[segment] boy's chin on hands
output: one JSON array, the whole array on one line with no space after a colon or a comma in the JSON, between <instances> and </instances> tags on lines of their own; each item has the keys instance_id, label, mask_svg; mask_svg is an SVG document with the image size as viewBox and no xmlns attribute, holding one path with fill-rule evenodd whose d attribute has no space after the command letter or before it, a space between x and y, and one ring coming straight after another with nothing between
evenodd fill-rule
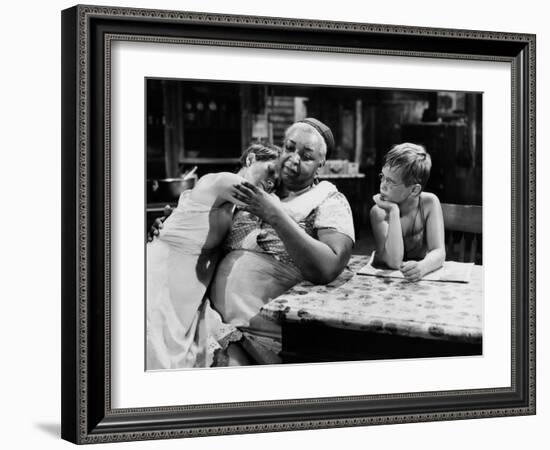
<instances>
[{"instance_id":1,"label":"boy's chin on hands","mask_svg":"<svg viewBox=\"0 0 550 450\"><path fill-rule=\"evenodd\" d=\"M398 207L397 203L391 201L387 199L388 198L381 193L374 195L373 199L378 206L383 209L386 210L398 208Z\"/></svg>"}]
</instances>

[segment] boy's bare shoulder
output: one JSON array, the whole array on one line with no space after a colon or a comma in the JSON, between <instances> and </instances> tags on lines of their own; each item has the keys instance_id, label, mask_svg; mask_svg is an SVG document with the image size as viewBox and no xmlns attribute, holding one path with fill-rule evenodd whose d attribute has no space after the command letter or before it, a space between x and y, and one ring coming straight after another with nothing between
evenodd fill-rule
<instances>
[{"instance_id":1,"label":"boy's bare shoulder","mask_svg":"<svg viewBox=\"0 0 550 450\"><path fill-rule=\"evenodd\" d=\"M429 192L423 192L421 197L422 203L425 209L430 210L434 208L434 207L438 207L440 206L440 202L438 197L434 194Z\"/></svg>"},{"instance_id":2,"label":"boy's bare shoulder","mask_svg":"<svg viewBox=\"0 0 550 450\"><path fill-rule=\"evenodd\" d=\"M428 192L424 192L420 195L422 195L422 199L424 203L428 204L429 203L440 203L439 199L436 194Z\"/></svg>"}]
</instances>

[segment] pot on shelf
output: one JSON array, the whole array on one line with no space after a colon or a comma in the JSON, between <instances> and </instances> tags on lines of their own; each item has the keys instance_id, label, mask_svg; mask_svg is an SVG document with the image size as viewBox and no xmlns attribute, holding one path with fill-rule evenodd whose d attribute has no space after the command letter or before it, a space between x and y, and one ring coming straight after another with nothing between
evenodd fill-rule
<instances>
[{"instance_id":1,"label":"pot on shelf","mask_svg":"<svg viewBox=\"0 0 550 450\"><path fill-rule=\"evenodd\" d=\"M196 178L190 178L186 179L180 178L169 178L165 179L158 180L158 189L157 194L160 201L177 201L181 193L186 190L191 189L195 186Z\"/></svg>"}]
</instances>

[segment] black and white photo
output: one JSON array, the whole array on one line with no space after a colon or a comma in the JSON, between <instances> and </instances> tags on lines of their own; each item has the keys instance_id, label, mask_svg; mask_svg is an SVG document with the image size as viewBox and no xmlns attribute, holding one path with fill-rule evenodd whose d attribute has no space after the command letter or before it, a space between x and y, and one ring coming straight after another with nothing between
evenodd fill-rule
<instances>
[{"instance_id":1,"label":"black and white photo","mask_svg":"<svg viewBox=\"0 0 550 450\"><path fill-rule=\"evenodd\" d=\"M146 79L147 225L146 370L381 359L482 355L482 253L482 93L163 79ZM153 219L170 214L166 220Z\"/></svg>"}]
</instances>

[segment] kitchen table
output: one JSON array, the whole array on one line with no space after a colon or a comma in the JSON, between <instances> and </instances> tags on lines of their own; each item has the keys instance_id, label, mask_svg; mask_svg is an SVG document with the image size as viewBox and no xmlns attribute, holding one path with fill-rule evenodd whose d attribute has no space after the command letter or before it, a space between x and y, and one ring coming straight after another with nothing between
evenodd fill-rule
<instances>
[{"instance_id":1,"label":"kitchen table","mask_svg":"<svg viewBox=\"0 0 550 450\"><path fill-rule=\"evenodd\" d=\"M260 312L263 317L279 323L282 329L282 355L284 363L455 356L482 355L483 267L474 265L469 283L430 281L409 282L398 278L382 278L355 273L368 262L369 256L353 255L345 271L333 282L327 285L315 285L303 282L265 305Z\"/></svg>"}]
</instances>

